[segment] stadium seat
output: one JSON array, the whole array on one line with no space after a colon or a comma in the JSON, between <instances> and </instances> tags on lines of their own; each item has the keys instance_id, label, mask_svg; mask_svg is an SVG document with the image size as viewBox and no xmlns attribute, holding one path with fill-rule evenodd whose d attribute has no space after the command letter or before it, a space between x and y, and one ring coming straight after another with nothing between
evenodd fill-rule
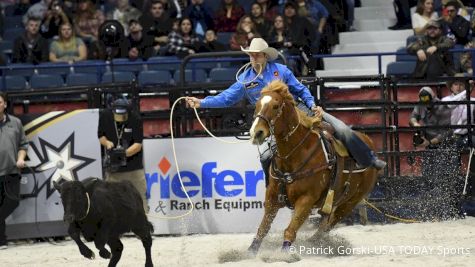
<instances>
[{"instance_id":1,"label":"stadium seat","mask_svg":"<svg viewBox=\"0 0 475 267\"><path fill-rule=\"evenodd\" d=\"M106 67L105 66L105 62L101 60L86 60L84 61L80 61L76 62L73 64L74 72L77 73L94 73L102 75L105 71Z\"/></svg>"},{"instance_id":2,"label":"stadium seat","mask_svg":"<svg viewBox=\"0 0 475 267\"><path fill-rule=\"evenodd\" d=\"M166 70L173 71L178 70L181 62L177 57L173 56L168 56L166 57L152 57L147 60L147 69L150 70Z\"/></svg>"},{"instance_id":3,"label":"stadium seat","mask_svg":"<svg viewBox=\"0 0 475 267\"><path fill-rule=\"evenodd\" d=\"M217 35L217 41L223 44L227 47L229 46L229 44L231 37L233 33L234 32L218 32Z\"/></svg>"},{"instance_id":4,"label":"stadium seat","mask_svg":"<svg viewBox=\"0 0 475 267\"><path fill-rule=\"evenodd\" d=\"M120 71L114 71L114 73L110 72L107 72L103 74L102 79L102 83L112 83L114 77L114 82L118 82L120 83L127 82L131 82L136 79L136 78L133 72L127 72L123 71L119 72Z\"/></svg>"},{"instance_id":5,"label":"stadium seat","mask_svg":"<svg viewBox=\"0 0 475 267\"><path fill-rule=\"evenodd\" d=\"M143 66L144 62L142 59L139 59L132 61L127 58L117 58L112 60L112 62L114 65L113 67L114 71L124 71L133 72L137 73L143 70Z\"/></svg>"},{"instance_id":6,"label":"stadium seat","mask_svg":"<svg viewBox=\"0 0 475 267\"><path fill-rule=\"evenodd\" d=\"M8 65L6 70L5 71L5 75L9 75L13 76L20 75L28 78L35 73L35 65L26 63L13 63L15 64L10 64Z\"/></svg>"},{"instance_id":7,"label":"stadium seat","mask_svg":"<svg viewBox=\"0 0 475 267\"><path fill-rule=\"evenodd\" d=\"M67 76L66 81L66 85L69 86L79 86L94 85L99 84L98 78L97 74L87 73L72 73L68 75Z\"/></svg>"},{"instance_id":8,"label":"stadium seat","mask_svg":"<svg viewBox=\"0 0 475 267\"><path fill-rule=\"evenodd\" d=\"M161 70L155 71L151 70L153 71L143 71L139 73L138 78L139 85L142 86L158 84L170 84L172 81L172 77L170 72L165 70Z\"/></svg>"},{"instance_id":9,"label":"stadium seat","mask_svg":"<svg viewBox=\"0 0 475 267\"><path fill-rule=\"evenodd\" d=\"M64 81L60 74L34 74L31 78L30 83L32 88L35 89L45 89L58 88L62 88L64 85Z\"/></svg>"},{"instance_id":10,"label":"stadium seat","mask_svg":"<svg viewBox=\"0 0 475 267\"><path fill-rule=\"evenodd\" d=\"M22 90L27 88L27 84L26 79L22 76L16 75L18 76L3 76L0 80L0 87L2 91Z\"/></svg>"},{"instance_id":11,"label":"stadium seat","mask_svg":"<svg viewBox=\"0 0 475 267\"><path fill-rule=\"evenodd\" d=\"M396 61L400 62L401 61L417 61L417 57L415 55L411 55L407 54L407 51L405 47L400 47L396 52L399 54L397 55L396 56Z\"/></svg>"},{"instance_id":12,"label":"stadium seat","mask_svg":"<svg viewBox=\"0 0 475 267\"><path fill-rule=\"evenodd\" d=\"M39 74L54 74L67 75L72 67L72 66L65 62L43 62L45 63L40 63L37 67L37 69Z\"/></svg>"},{"instance_id":13,"label":"stadium seat","mask_svg":"<svg viewBox=\"0 0 475 267\"><path fill-rule=\"evenodd\" d=\"M24 28L6 28L4 32L3 38L4 40L13 41L18 37L25 31Z\"/></svg>"},{"instance_id":14,"label":"stadium seat","mask_svg":"<svg viewBox=\"0 0 475 267\"><path fill-rule=\"evenodd\" d=\"M238 69L234 68L213 68L210 72L209 77L211 82L230 81L235 81L235 77Z\"/></svg>"},{"instance_id":15,"label":"stadium seat","mask_svg":"<svg viewBox=\"0 0 475 267\"><path fill-rule=\"evenodd\" d=\"M415 35L410 35L412 36L408 36L406 39L406 46L407 46L412 43L416 41L418 37Z\"/></svg>"},{"instance_id":16,"label":"stadium seat","mask_svg":"<svg viewBox=\"0 0 475 267\"><path fill-rule=\"evenodd\" d=\"M24 29L23 22L23 16L11 16L5 19L4 20L4 29L17 28L19 28Z\"/></svg>"},{"instance_id":17,"label":"stadium seat","mask_svg":"<svg viewBox=\"0 0 475 267\"><path fill-rule=\"evenodd\" d=\"M0 51L11 50L13 50L13 43L12 41L2 40L4 41L0 41Z\"/></svg>"},{"instance_id":18,"label":"stadium seat","mask_svg":"<svg viewBox=\"0 0 475 267\"><path fill-rule=\"evenodd\" d=\"M412 74L414 70L416 65L416 61L402 61L400 62L392 62L387 65L387 69L386 74L389 76L408 76Z\"/></svg>"},{"instance_id":19,"label":"stadium seat","mask_svg":"<svg viewBox=\"0 0 475 267\"><path fill-rule=\"evenodd\" d=\"M207 81L207 77L206 72L202 69L196 69L190 70L192 69L186 69L185 72L185 81L188 82L205 82ZM176 70L174 73L174 76L173 76L176 83L179 84L180 82L180 70Z\"/></svg>"}]
</instances>

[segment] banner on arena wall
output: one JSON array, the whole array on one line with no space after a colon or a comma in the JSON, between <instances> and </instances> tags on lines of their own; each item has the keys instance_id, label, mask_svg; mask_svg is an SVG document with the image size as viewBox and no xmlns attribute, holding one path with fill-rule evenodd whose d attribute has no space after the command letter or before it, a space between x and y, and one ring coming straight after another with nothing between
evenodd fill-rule
<instances>
[{"instance_id":1,"label":"banner on arena wall","mask_svg":"<svg viewBox=\"0 0 475 267\"><path fill-rule=\"evenodd\" d=\"M99 113L97 109L87 109L89 110L57 111L39 115L26 114L20 117L23 123L25 132L30 144L27 165L34 169L38 187L38 191L31 194L34 184L34 177L29 169L23 169L20 188L20 193L26 197L8 219L6 224L14 224L57 221L63 221L63 208L59 195L53 187L51 181L61 178L72 180L81 180L92 176L102 178L102 171L100 145L97 136L97 130Z\"/></svg>"},{"instance_id":2,"label":"banner on arena wall","mask_svg":"<svg viewBox=\"0 0 475 267\"><path fill-rule=\"evenodd\" d=\"M180 219L162 219L156 217L167 217L183 215L189 211L191 206L180 184L177 168L173 158L171 139L156 139L144 140L144 160L147 183L150 211L149 220L153 222L156 234L197 233L221 233L256 232L264 213L265 182L256 147L250 143L232 144L225 144L210 138L181 138L175 140L177 159L182 180L195 208L191 214ZM273 224L273 229L285 229L289 223L290 209L281 209ZM231 137L224 139L231 140L237 140Z\"/></svg>"}]
</instances>

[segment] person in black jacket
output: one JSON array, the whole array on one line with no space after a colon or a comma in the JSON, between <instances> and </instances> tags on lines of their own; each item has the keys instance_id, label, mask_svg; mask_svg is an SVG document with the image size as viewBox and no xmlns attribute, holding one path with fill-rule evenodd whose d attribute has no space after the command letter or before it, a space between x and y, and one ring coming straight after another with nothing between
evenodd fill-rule
<instances>
[{"instance_id":1,"label":"person in black jacket","mask_svg":"<svg viewBox=\"0 0 475 267\"><path fill-rule=\"evenodd\" d=\"M449 1L445 7L448 15L443 17L444 21L442 25L443 26L444 34L448 37L454 40L455 44L464 45L468 43L469 39L470 22L463 17L457 14L460 7L458 1Z\"/></svg>"},{"instance_id":2,"label":"person in black jacket","mask_svg":"<svg viewBox=\"0 0 475 267\"><path fill-rule=\"evenodd\" d=\"M157 52L160 46L154 47L154 41L153 36L148 35L143 33L141 24L136 20L130 20L128 26L129 24L129 35L126 39L127 49L128 53L128 57L130 60L134 60L138 58L147 59L155 55Z\"/></svg>"},{"instance_id":3,"label":"person in black jacket","mask_svg":"<svg viewBox=\"0 0 475 267\"><path fill-rule=\"evenodd\" d=\"M48 61L49 55L49 45L47 40L42 37L39 33L40 24L40 20L35 18L29 18L27 21L25 34L24 33L15 39L13 48L12 63L28 63L37 64Z\"/></svg>"}]
</instances>

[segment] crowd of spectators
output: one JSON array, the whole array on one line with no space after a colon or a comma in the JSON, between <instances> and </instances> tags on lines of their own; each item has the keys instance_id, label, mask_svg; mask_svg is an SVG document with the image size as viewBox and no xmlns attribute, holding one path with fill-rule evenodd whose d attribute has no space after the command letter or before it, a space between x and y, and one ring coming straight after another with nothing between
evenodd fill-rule
<instances>
[{"instance_id":1,"label":"crowd of spectators","mask_svg":"<svg viewBox=\"0 0 475 267\"><path fill-rule=\"evenodd\" d=\"M9 16L22 16L25 31L15 38L10 63L32 63L64 61L70 62L88 59L106 59L105 46L100 39L99 32L101 24L108 20L117 20L124 28L125 37L112 57L127 57L132 60L139 58L146 59L153 56L175 56L182 57L193 53L229 50L237 50L248 45L253 37L264 37L269 43L276 44L283 53L300 56L303 50L309 57L316 53L328 53L339 31L352 30L352 24L355 0L338 1L318 0L261 0L249 1L227 0L41 0L2 0L3 10L9 9ZM279 36L273 36L277 31Z\"/></svg>"}]
</instances>

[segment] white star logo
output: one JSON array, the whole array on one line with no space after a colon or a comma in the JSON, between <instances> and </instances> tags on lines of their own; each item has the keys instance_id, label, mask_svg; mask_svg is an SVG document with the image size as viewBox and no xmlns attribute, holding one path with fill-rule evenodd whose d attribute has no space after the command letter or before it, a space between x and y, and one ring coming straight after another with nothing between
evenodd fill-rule
<instances>
[{"instance_id":1,"label":"white star logo","mask_svg":"<svg viewBox=\"0 0 475 267\"><path fill-rule=\"evenodd\" d=\"M74 133L65 140L65 142L58 147L56 147L43 140L40 140L43 152L43 156L45 160L41 165L36 168L36 170L41 172L46 170L55 169L51 177L51 181L58 181L64 179L72 181L74 180L78 180L77 173L78 170L92 162L94 160L88 158L79 156L74 154Z\"/></svg>"}]
</instances>

